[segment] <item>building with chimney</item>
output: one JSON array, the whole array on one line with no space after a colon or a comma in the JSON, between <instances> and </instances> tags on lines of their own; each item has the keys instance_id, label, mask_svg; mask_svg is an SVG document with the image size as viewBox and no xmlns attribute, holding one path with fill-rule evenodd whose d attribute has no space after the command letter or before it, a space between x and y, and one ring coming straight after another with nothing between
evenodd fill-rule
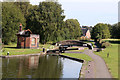
<instances>
[{"instance_id":1,"label":"building with chimney","mask_svg":"<svg viewBox=\"0 0 120 80\"><path fill-rule=\"evenodd\" d=\"M19 32L15 35L17 35L17 48L39 48L39 42L40 38L39 35L35 34L31 34L33 33L28 29L26 30L22 30L22 24L20 24L19 28Z\"/></svg>"}]
</instances>

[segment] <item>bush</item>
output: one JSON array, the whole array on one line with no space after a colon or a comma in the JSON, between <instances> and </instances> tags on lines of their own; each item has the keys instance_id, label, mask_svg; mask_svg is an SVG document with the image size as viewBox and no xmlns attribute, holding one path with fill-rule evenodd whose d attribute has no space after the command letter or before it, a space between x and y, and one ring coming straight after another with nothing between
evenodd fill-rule
<instances>
[{"instance_id":1,"label":"bush","mask_svg":"<svg viewBox=\"0 0 120 80\"><path fill-rule=\"evenodd\" d=\"M94 43L90 43L93 45L94 45Z\"/></svg>"},{"instance_id":2,"label":"bush","mask_svg":"<svg viewBox=\"0 0 120 80\"><path fill-rule=\"evenodd\" d=\"M103 42L101 45L102 48L106 48L112 45L108 42Z\"/></svg>"},{"instance_id":3,"label":"bush","mask_svg":"<svg viewBox=\"0 0 120 80\"><path fill-rule=\"evenodd\" d=\"M78 39L82 41L90 41L91 39L84 36L81 37L76 39Z\"/></svg>"}]
</instances>

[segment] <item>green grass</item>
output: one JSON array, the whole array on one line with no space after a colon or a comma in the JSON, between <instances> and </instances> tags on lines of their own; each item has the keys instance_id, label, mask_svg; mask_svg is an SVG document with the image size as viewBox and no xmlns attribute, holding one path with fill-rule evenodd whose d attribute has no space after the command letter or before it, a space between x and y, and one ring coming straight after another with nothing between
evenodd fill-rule
<instances>
[{"instance_id":1,"label":"green grass","mask_svg":"<svg viewBox=\"0 0 120 80\"><path fill-rule=\"evenodd\" d=\"M11 44L9 45L4 45L2 51L3 49L2 55L7 55L7 51L8 53L9 51L10 55L16 55L29 54L40 53L40 50L41 52L43 47L46 49L50 49L54 48L52 45L48 44L43 45L41 44L39 45L39 49L26 49L22 48L18 49L13 47L16 47L16 44Z\"/></svg>"},{"instance_id":2,"label":"green grass","mask_svg":"<svg viewBox=\"0 0 120 80\"><path fill-rule=\"evenodd\" d=\"M46 44L42 45L44 44L39 44L39 48L43 48L43 47L47 49L51 49L55 48L55 46L48 44Z\"/></svg>"},{"instance_id":3,"label":"green grass","mask_svg":"<svg viewBox=\"0 0 120 80\"><path fill-rule=\"evenodd\" d=\"M109 69L111 73L114 78L118 78L118 44L117 43L113 44L115 43L111 43L112 46L107 48L104 50L100 52L96 52L94 53L102 57L105 61L108 67L108 69ZM107 38L107 41L119 41L117 40L110 39L108 40ZM109 53L109 57L107 59L107 53ZM105 41L106 41L106 40L105 39Z\"/></svg>"},{"instance_id":4,"label":"green grass","mask_svg":"<svg viewBox=\"0 0 120 80\"><path fill-rule=\"evenodd\" d=\"M66 55L67 56L76 58L85 60L86 61L91 61L92 59L92 58L85 54L72 53L62 53L62 55Z\"/></svg>"},{"instance_id":5,"label":"green grass","mask_svg":"<svg viewBox=\"0 0 120 80\"><path fill-rule=\"evenodd\" d=\"M120 39L101 39L105 41L105 40L112 41L120 41Z\"/></svg>"}]
</instances>

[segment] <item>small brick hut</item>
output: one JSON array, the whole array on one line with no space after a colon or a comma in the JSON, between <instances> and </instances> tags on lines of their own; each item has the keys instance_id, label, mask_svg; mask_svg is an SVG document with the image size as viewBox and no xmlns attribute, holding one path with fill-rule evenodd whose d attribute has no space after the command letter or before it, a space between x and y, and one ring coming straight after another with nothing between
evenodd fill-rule
<instances>
[{"instance_id":1,"label":"small brick hut","mask_svg":"<svg viewBox=\"0 0 120 80\"><path fill-rule=\"evenodd\" d=\"M17 48L39 48L39 42L40 38L39 40L39 35L33 34L32 33L29 29L25 30L22 30L22 24L20 24L19 28L20 26L20 28L19 32L15 35L17 35Z\"/></svg>"}]
</instances>

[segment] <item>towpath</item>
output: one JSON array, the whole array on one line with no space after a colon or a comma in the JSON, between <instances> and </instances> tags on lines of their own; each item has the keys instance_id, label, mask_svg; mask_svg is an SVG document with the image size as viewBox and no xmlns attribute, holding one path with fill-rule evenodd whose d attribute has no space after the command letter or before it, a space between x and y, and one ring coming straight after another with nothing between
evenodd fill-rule
<instances>
[{"instance_id":1,"label":"towpath","mask_svg":"<svg viewBox=\"0 0 120 80\"><path fill-rule=\"evenodd\" d=\"M84 78L112 78L111 74L109 72L104 60L99 56L95 54L94 54L92 50L86 49L88 50L86 50L83 52L77 52L73 51L75 52L71 51L72 52L68 51L65 52L69 53L74 53L85 54L89 56L94 60L89 62L88 63L87 70L84 71Z\"/></svg>"},{"instance_id":2,"label":"towpath","mask_svg":"<svg viewBox=\"0 0 120 80\"><path fill-rule=\"evenodd\" d=\"M111 74L109 72L104 60L99 56L95 54L94 54L92 50L86 50L82 53L87 55L90 56L93 60L93 61L88 63L89 67L88 65L88 69L89 73L87 71L88 74L85 75L85 78L112 78ZM94 74L92 75L88 75L90 74ZM93 67L94 67L94 68L93 69Z\"/></svg>"}]
</instances>

